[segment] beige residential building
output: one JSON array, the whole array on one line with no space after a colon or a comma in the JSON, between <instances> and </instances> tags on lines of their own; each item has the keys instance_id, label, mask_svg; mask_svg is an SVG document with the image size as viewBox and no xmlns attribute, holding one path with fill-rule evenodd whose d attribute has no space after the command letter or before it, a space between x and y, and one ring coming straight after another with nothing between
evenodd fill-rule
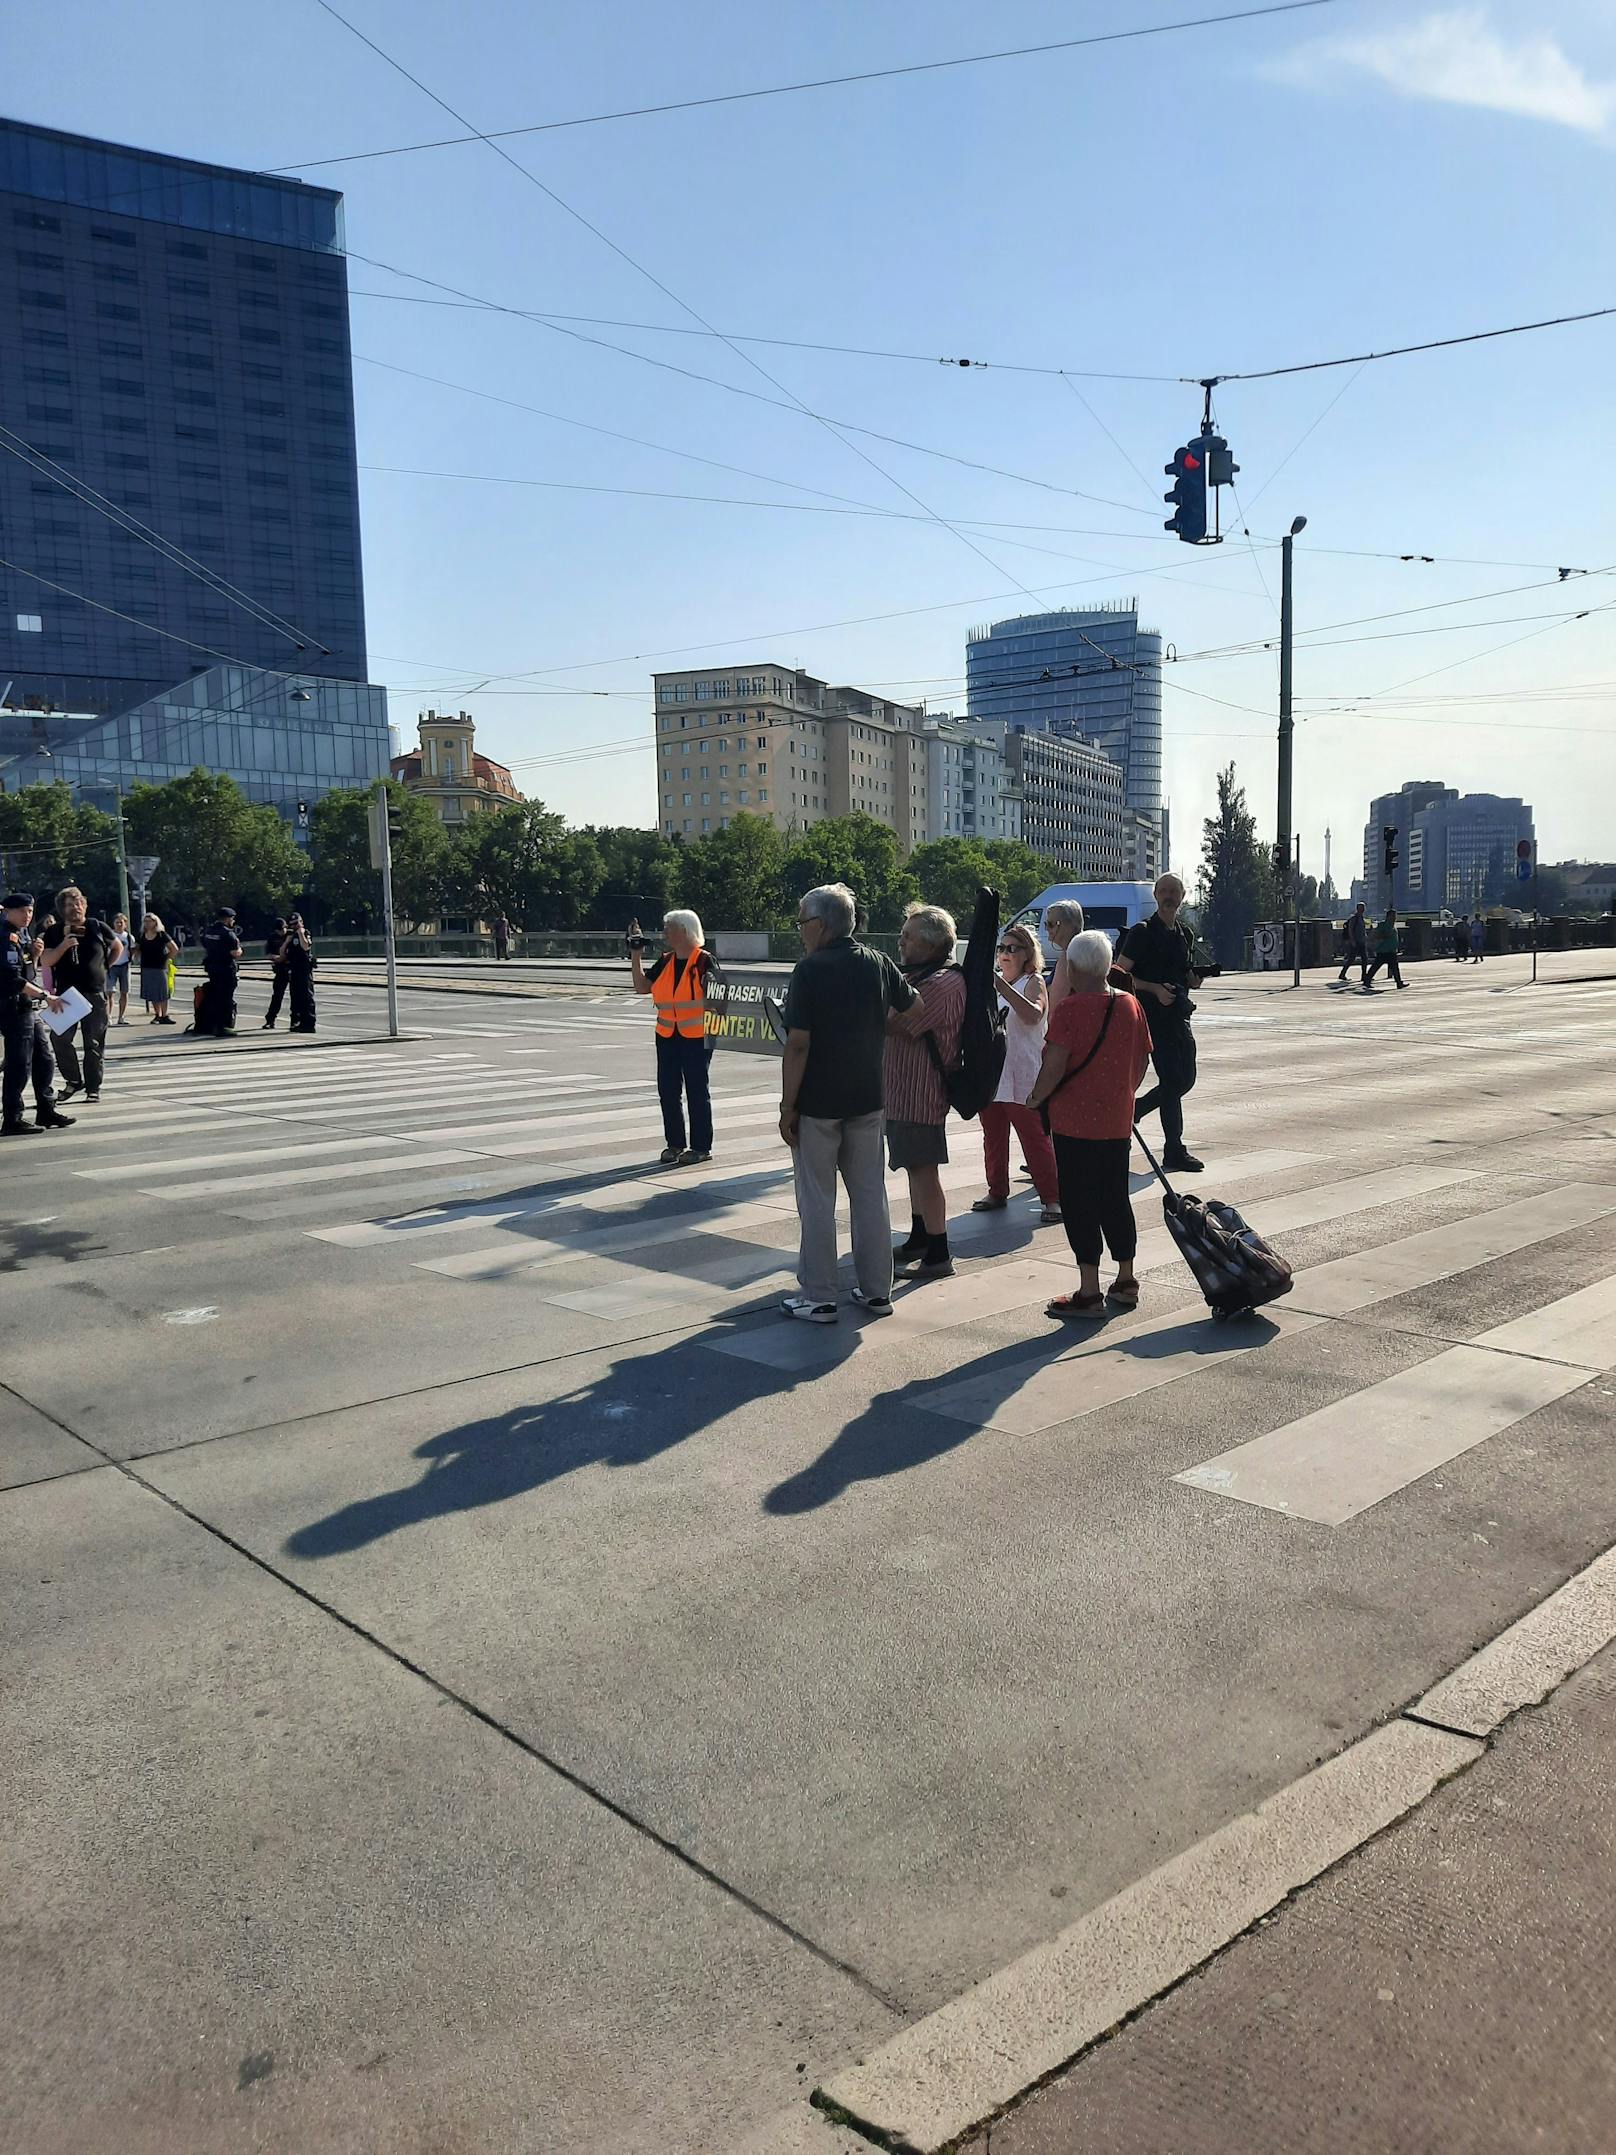
<instances>
[{"instance_id":1,"label":"beige residential building","mask_svg":"<svg viewBox=\"0 0 1616 2155\"><path fill-rule=\"evenodd\" d=\"M777 662L751 662L740 668L705 668L653 676L658 821L665 835L695 838L723 827L739 812L765 817L780 831L804 830L829 817L863 811L892 827L905 854L927 834L927 773L922 708L894 703L855 688L837 687Z\"/></svg>"},{"instance_id":2,"label":"beige residential building","mask_svg":"<svg viewBox=\"0 0 1616 2155\"><path fill-rule=\"evenodd\" d=\"M469 816L522 799L509 769L474 750L475 724L469 713L441 714L428 710L419 717L420 748L390 758L390 775L410 791L424 794L446 826L457 826Z\"/></svg>"}]
</instances>

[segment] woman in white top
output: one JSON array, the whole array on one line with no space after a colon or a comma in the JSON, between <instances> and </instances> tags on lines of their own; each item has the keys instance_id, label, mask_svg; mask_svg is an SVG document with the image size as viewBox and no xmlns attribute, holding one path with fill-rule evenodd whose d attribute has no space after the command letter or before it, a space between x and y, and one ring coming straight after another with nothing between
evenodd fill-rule
<instances>
[{"instance_id":1,"label":"woman in white top","mask_svg":"<svg viewBox=\"0 0 1616 2155\"><path fill-rule=\"evenodd\" d=\"M988 1193L972 1205L975 1212L1003 1210L1009 1199L1009 1136L1014 1127L1041 1203L1041 1224L1060 1223L1057 1168L1051 1142L1037 1110L1024 1105L1041 1067L1047 1024L1048 999L1041 973L1041 949L1032 929L1014 924L1001 932L997 948L999 1002L1006 1015L1006 1057L994 1102L981 1110Z\"/></svg>"}]
</instances>

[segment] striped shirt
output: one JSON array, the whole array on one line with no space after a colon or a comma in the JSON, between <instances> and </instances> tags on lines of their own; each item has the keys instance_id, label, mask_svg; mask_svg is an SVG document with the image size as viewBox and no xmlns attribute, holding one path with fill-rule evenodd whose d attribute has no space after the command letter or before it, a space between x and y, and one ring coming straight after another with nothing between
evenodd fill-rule
<instances>
[{"instance_id":1,"label":"striped shirt","mask_svg":"<svg viewBox=\"0 0 1616 2155\"><path fill-rule=\"evenodd\" d=\"M957 1053L965 1002L965 981L959 969L950 967L913 982L928 1013L927 1035L914 1039L889 1033L884 1047L884 1106L888 1122L943 1123L949 1112L946 1090L926 1041L933 1039L944 1065L951 1065Z\"/></svg>"}]
</instances>

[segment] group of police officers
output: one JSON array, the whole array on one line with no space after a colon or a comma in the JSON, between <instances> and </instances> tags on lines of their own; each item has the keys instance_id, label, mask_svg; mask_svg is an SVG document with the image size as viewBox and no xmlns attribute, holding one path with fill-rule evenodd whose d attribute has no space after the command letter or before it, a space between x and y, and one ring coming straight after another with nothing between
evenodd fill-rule
<instances>
[{"instance_id":1,"label":"group of police officers","mask_svg":"<svg viewBox=\"0 0 1616 2155\"><path fill-rule=\"evenodd\" d=\"M128 961L131 938L90 914L83 893L71 884L56 895L54 913L36 931L34 895L16 891L5 895L0 926L0 1039L3 1043L3 1107L0 1136L19 1136L72 1127L76 1119L62 1113L59 1102L80 1093L92 1104L99 1100L108 1023L109 973ZM200 938L204 974L190 1031L222 1037L234 1032L241 946L232 908L224 906ZM70 991L85 1005L73 1023L53 1035L44 1013L66 1018ZM31 1123L23 1115L31 1084L35 1114ZM313 1029L311 997L307 1029ZM58 1092L58 1061L64 1082ZM49 967L49 987L40 977ZM294 981L294 1014L299 995Z\"/></svg>"}]
</instances>

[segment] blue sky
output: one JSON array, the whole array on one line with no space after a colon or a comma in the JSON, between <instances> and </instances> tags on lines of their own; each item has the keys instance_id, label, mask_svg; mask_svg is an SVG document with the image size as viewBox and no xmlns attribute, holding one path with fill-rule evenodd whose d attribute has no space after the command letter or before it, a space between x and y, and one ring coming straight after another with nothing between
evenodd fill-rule
<instances>
[{"instance_id":1,"label":"blue sky","mask_svg":"<svg viewBox=\"0 0 1616 2155\"><path fill-rule=\"evenodd\" d=\"M1332 825L1338 883L1354 872L1368 797L1415 776L1531 798L1545 859L1616 854L1616 608L1581 621L1544 618L1616 602L1616 575L1558 583L1555 569L1616 566L1609 460L1616 319L1349 370L1225 385L1216 400L1256 544L1191 551L1161 534L1162 463L1199 420L1195 388L925 364L936 357L1168 377L1252 370L1612 304L1616 19L1599 0L1420 7L1415 0L1341 0L1300 13L1156 39L518 138L508 150L668 289L658 287L480 144L310 171L346 191L348 247L390 267L351 264L372 669L408 739L418 708L463 702L523 785L576 818L651 822L650 666L768 658L946 706L960 696L967 628L1038 606L1132 596L1183 658L1168 670L1166 767L1178 866L1190 863L1217 766L1234 757L1266 831L1273 822L1275 656L1188 657L1275 633L1279 533L1298 511L1297 818L1312 871ZM1213 11L1206 0L763 6L732 0L613 0L589 10L534 10L507 0L345 0L344 12L484 129L1084 34ZM11 0L0 51L13 114L221 162L268 168L460 131L311 0L264 11L195 0ZM865 457L812 418L495 311L435 305L403 269L510 307L692 329L672 292L725 332L919 353L919 363L747 345L773 384L713 338L572 323L591 337L1022 479L856 435ZM834 513L828 495L903 516Z\"/></svg>"}]
</instances>

